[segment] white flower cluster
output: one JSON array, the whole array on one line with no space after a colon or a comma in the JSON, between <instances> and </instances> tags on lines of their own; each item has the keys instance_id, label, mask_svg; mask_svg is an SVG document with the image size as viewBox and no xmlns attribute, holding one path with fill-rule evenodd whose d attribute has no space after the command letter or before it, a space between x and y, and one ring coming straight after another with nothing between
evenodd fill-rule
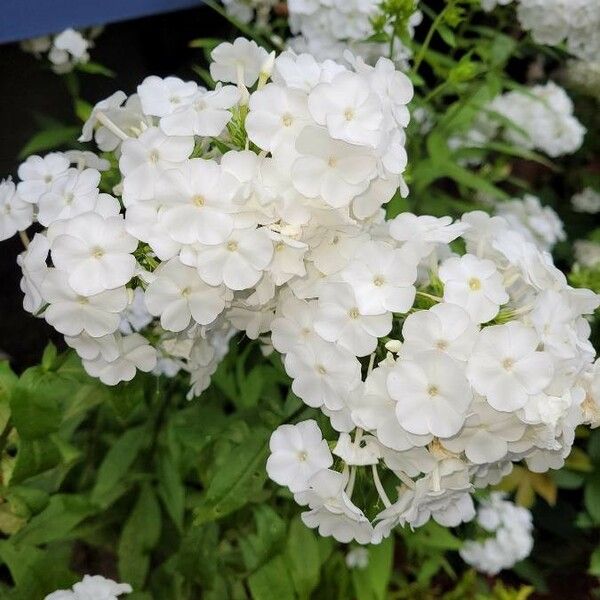
<instances>
[{"instance_id":1,"label":"white flower cluster","mask_svg":"<svg viewBox=\"0 0 600 600\"><path fill-rule=\"evenodd\" d=\"M94 28L85 35L79 31L69 28L54 36L43 36L23 41L20 46L24 51L33 54L39 58L46 53L53 70L58 74L68 73L78 64L84 64L90 61L89 51L93 44L93 39L101 32L102 28Z\"/></svg>"},{"instance_id":2,"label":"white flower cluster","mask_svg":"<svg viewBox=\"0 0 600 600\"><path fill-rule=\"evenodd\" d=\"M588 240L576 240L574 243L574 251L577 264L584 267L593 269L600 266L600 243Z\"/></svg>"},{"instance_id":3,"label":"white flower cluster","mask_svg":"<svg viewBox=\"0 0 600 600\"><path fill-rule=\"evenodd\" d=\"M571 288L548 254L526 239L502 217L475 212L466 214L460 222L404 213L391 221L376 223L360 240L339 238L337 246L346 249L333 270L321 274L318 286L307 295L305 288L279 307L271 327L273 347L285 355L285 368L293 380L292 389L309 407L320 408L340 435L332 452L342 461L333 469L334 459L315 421L280 427L272 436L267 472L274 481L289 488L298 503L309 507L302 517L306 524L343 542L378 543L397 525L420 526L431 518L447 527L473 518L472 489L497 482L511 470L512 463L524 460L532 471L540 472L561 467L572 446L576 426L585 421L585 391L595 354L589 340L590 327L583 315L593 312L600 302L593 292ZM466 246L465 255L453 255L448 244L461 236ZM362 487L357 496L370 499L363 511L351 499L358 481ZM371 477L357 475L357 469L369 469Z\"/></svg>"},{"instance_id":4,"label":"white flower cluster","mask_svg":"<svg viewBox=\"0 0 600 600\"><path fill-rule=\"evenodd\" d=\"M588 187L583 190L572 197L571 202L574 211L582 213L595 214L600 212L600 193L592 188Z\"/></svg>"},{"instance_id":5,"label":"white flower cluster","mask_svg":"<svg viewBox=\"0 0 600 600\"><path fill-rule=\"evenodd\" d=\"M582 92L600 100L600 60L596 59L594 62L581 60L570 60L567 65L565 73L565 78L568 84Z\"/></svg>"},{"instance_id":6,"label":"white flower cluster","mask_svg":"<svg viewBox=\"0 0 600 600\"><path fill-rule=\"evenodd\" d=\"M232 17L244 23L254 23L259 27L265 28L268 27L272 10L280 4L280 0L222 0L226 12Z\"/></svg>"},{"instance_id":7,"label":"white flower cluster","mask_svg":"<svg viewBox=\"0 0 600 600\"><path fill-rule=\"evenodd\" d=\"M489 12L498 6L504 6L509 4L513 2L513 0L481 0L481 5L484 11Z\"/></svg>"},{"instance_id":8,"label":"white flower cluster","mask_svg":"<svg viewBox=\"0 0 600 600\"><path fill-rule=\"evenodd\" d=\"M501 570L511 568L518 562L525 559L530 554L533 547L532 525L532 516L529 510L504 499L504 494L494 491L487 500L483 501L477 512L477 522L486 533L494 534L482 541L467 540L459 552L464 561L479 571L491 576L498 574Z\"/></svg>"},{"instance_id":9,"label":"white flower cluster","mask_svg":"<svg viewBox=\"0 0 600 600\"><path fill-rule=\"evenodd\" d=\"M381 56L388 56L389 45L365 41L373 34L372 20L380 11L380 0L288 0L289 26L295 37L290 40L291 47L297 51L310 53L320 60L330 59L339 60L348 48L354 53L363 57L368 62L374 62ZM406 65L411 55L411 50L399 42L395 46L393 59L396 64ZM422 21L422 13L416 10L410 18L408 25L408 33L412 37L415 28Z\"/></svg>"},{"instance_id":10,"label":"white flower cluster","mask_svg":"<svg viewBox=\"0 0 600 600\"><path fill-rule=\"evenodd\" d=\"M505 218L514 230L522 234L526 240L535 244L542 250L551 251L557 242L565 240L566 236L563 224L556 212L549 206L542 205L539 198L528 193L521 199L514 199L509 201L496 203L495 213Z\"/></svg>"},{"instance_id":11,"label":"white flower cluster","mask_svg":"<svg viewBox=\"0 0 600 600\"><path fill-rule=\"evenodd\" d=\"M556 46L565 41L569 52L582 59L590 61L596 60L600 52L600 3L596 0L519 0L517 11L519 22L524 29L530 31L534 41L539 44Z\"/></svg>"},{"instance_id":12,"label":"white flower cluster","mask_svg":"<svg viewBox=\"0 0 600 600\"><path fill-rule=\"evenodd\" d=\"M75 584L71 590L59 590L46 596L44 600L116 600L123 594L128 594L132 592L132 588L129 584L117 583L111 580L98 575L91 576L86 574L82 581Z\"/></svg>"},{"instance_id":13,"label":"white flower cluster","mask_svg":"<svg viewBox=\"0 0 600 600\"><path fill-rule=\"evenodd\" d=\"M407 160L404 143L412 84L388 59L380 59L374 68L353 57L350 66L287 52L276 58L255 44L239 37L233 44L223 43L213 51L212 77L221 82L213 91L173 77L148 77L128 99L121 91L96 105L80 140L95 139L100 149L116 153L121 181L113 191L121 200L100 190L102 175L97 157L90 166L90 154L32 156L19 167L20 183L2 183L0 229L5 237L29 226L33 217L47 229L36 235L20 258L26 309L48 321L80 355L87 372L110 385L132 379L136 371L187 369L191 375L191 396L204 391L235 330L243 330L252 340L269 330L276 308L291 300L293 288L300 298L318 284L323 274L334 273L365 235L365 227L404 184L401 176Z\"/></svg>"},{"instance_id":14,"label":"white flower cluster","mask_svg":"<svg viewBox=\"0 0 600 600\"><path fill-rule=\"evenodd\" d=\"M511 91L498 96L478 115L471 129L459 136L454 136L448 140L450 148L455 149L466 147L478 148L499 136L515 146L543 152L549 156L555 157L576 152L582 145L586 130L573 114L573 102L563 88L551 81L544 85L537 85L522 91L518 90ZM511 124L504 124L507 119Z\"/></svg>"}]
</instances>

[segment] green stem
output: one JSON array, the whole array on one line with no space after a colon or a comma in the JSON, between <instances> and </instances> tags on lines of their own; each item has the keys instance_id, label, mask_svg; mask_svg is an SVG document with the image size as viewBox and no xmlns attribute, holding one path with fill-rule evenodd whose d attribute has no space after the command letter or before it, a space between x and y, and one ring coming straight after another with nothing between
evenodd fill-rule
<instances>
[{"instance_id":1,"label":"green stem","mask_svg":"<svg viewBox=\"0 0 600 600\"><path fill-rule=\"evenodd\" d=\"M454 0L450 0L447 6L436 16L416 57L413 67L412 72L416 74L423 60L432 40L434 34L445 16L446 12L453 6Z\"/></svg>"}]
</instances>

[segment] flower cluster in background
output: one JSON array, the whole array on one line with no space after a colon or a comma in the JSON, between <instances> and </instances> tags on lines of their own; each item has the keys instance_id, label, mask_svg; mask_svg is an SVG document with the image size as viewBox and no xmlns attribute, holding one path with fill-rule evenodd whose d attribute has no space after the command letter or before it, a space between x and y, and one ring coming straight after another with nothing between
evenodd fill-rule
<instances>
[{"instance_id":1,"label":"flower cluster in background","mask_svg":"<svg viewBox=\"0 0 600 600\"><path fill-rule=\"evenodd\" d=\"M551 81L546 84L508 92L497 97L478 115L475 126L462 137L452 139L451 144L454 148L482 146L499 136L504 140L518 147L540 151L552 157L575 153L582 146L586 130L573 114L573 103L563 88Z\"/></svg>"},{"instance_id":2,"label":"flower cluster in background","mask_svg":"<svg viewBox=\"0 0 600 600\"><path fill-rule=\"evenodd\" d=\"M503 493L493 492L487 500L482 501L477 513L476 522L489 536L482 540L467 540L461 549L460 554L464 561L478 570L491 576L496 575L502 570L511 568L518 562L528 557L533 547L533 539L532 532L533 528L532 515L528 510L504 499Z\"/></svg>"},{"instance_id":3,"label":"flower cluster in background","mask_svg":"<svg viewBox=\"0 0 600 600\"><path fill-rule=\"evenodd\" d=\"M84 32L79 31L69 28L56 35L33 38L22 42L21 46L23 50L34 55L38 58L45 56L48 60L54 72L62 74L72 71L77 65L86 64L90 61L89 51L93 46L93 41L102 31L101 26Z\"/></svg>"},{"instance_id":4,"label":"flower cluster in background","mask_svg":"<svg viewBox=\"0 0 600 600\"><path fill-rule=\"evenodd\" d=\"M565 41L569 51L576 56L587 61L592 61L596 59L600 50L600 40L598 34L600 27L600 6L596 0L517 0L517 14L521 27L525 30L530 32L533 39L537 44L553 46L558 46ZM499 6L511 4L514 0L481 0L481 7L488 12Z\"/></svg>"},{"instance_id":5,"label":"flower cluster in background","mask_svg":"<svg viewBox=\"0 0 600 600\"><path fill-rule=\"evenodd\" d=\"M292 48L299 52L308 52L320 60L330 59L339 60L347 49L371 62L375 62L379 56L389 56L389 47L385 44L369 41L373 31L373 21L380 11L380 3L376 0L336 0L332 2L325 0L288 0L289 24L293 37L289 42ZM401 43L396 43L391 58L399 65L406 65L411 54L409 49ZM408 21L408 32L412 37L415 27L422 21L422 14L416 9Z\"/></svg>"}]
</instances>

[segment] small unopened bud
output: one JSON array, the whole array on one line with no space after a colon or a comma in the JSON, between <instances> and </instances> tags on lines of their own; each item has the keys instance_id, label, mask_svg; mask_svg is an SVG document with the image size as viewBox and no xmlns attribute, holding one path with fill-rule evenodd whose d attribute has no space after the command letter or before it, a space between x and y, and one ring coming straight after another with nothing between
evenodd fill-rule
<instances>
[{"instance_id":1,"label":"small unopened bud","mask_svg":"<svg viewBox=\"0 0 600 600\"><path fill-rule=\"evenodd\" d=\"M258 84L258 89L262 89L270 77L273 70L276 55L275 51L272 51L265 60L261 66Z\"/></svg>"},{"instance_id":2,"label":"small unopened bud","mask_svg":"<svg viewBox=\"0 0 600 600\"><path fill-rule=\"evenodd\" d=\"M402 346L402 342L399 340L390 340L385 344L385 348L390 352L396 354L399 352Z\"/></svg>"},{"instance_id":3,"label":"small unopened bud","mask_svg":"<svg viewBox=\"0 0 600 600\"><path fill-rule=\"evenodd\" d=\"M240 95L239 106L247 106L249 102L250 94L248 88L244 85L243 84L238 86L238 91L239 89Z\"/></svg>"}]
</instances>

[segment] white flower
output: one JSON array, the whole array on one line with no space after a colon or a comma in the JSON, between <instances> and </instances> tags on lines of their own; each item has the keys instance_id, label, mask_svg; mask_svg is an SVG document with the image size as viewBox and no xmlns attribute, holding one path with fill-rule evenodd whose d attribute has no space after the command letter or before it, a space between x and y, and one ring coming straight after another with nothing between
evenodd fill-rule
<instances>
[{"instance_id":1,"label":"white flower","mask_svg":"<svg viewBox=\"0 0 600 600\"><path fill-rule=\"evenodd\" d=\"M311 121L308 112L306 95L298 90L285 88L271 83L251 95L249 103L249 111L245 124L249 139L265 150L272 151L282 143L293 143L302 129Z\"/></svg>"},{"instance_id":2,"label":"white flower","mask_svg":"<svg viewBox=\"0 0 600 600\"><path fill-rule=\"evenodd\" d=\"M528 194L521 200L517 199L505 202L496 203L496 213L506 219L511 229L522 233L526 239L530 240L543 250L551 250L556 243L566 238L562 221L551 207L542 205L539 199L535 196Z\"/></svg>"},{"instance_id":3,"label":"white flower","mask_svg":"<svg viewBox=\"0 0 600 600\"><path fill-rule=\"evenodd\" d=\"M372 527L365 515L352 502L344 490L348 480L347 476L331 470L319 470L309 481L309 490L295 494L295 498L298 503L303 505L307 504L311 510L302 514L302 520L308 527L317 528L322 536L332 536L340 542L347 543L354 539L360 543L369 543L371 539Z\"/></svg>"},{"instance_id":4,"label":"white flower","mask_svg":"<svg viewBox=\"0 0 600 600\"><path fill-rule=\"evenodd\" d=\"M217 137L221 134L230 120L232 115L229 109L233 107L240 100L240 94L237 88L230 86L221 86L212 91L207 91L200 87L184 106L161 118L160 127L164 133L170 136L189 136L193 135Z\"/></svg>"},{"instance_id":5,"label":"white flower","mask_svg":"<svg viewBox=\"0 0 600 600\"><path fill-rule=\"evenodd\" d=\"M117 338L119 353L118 358L112 361L108 361L101 355L92 360L83 360L83 365L85 369L91 376L99 378L106 385L115 385L122 381L131 381L134 377L137 370L148 372L155 368L157 360L156 350L151 346L145 338L137 333Z\"/></svg>"},{"instance_id":6,"label":"white flower","mask_svg":"<svg viewBox=\"0 0 600 600\"><path fill-rule=\"evenodd\" d=\"M314 329L314 324L317 306L316 302L309 302L297 299L293 296L288 298L279 305L279 316L272 321L271 326L271 340L274 348L281 353L286 353L292 351L296 347L311 343L318 339Z\"/></svg>"},{"instance_id":7,"label":"white flower","mask_svg":"<svg viewBox=\"0 0 600 600\"><path fill-rule=\"evenodd\" d=\"M330 83L321 83L311 91L308 100L308 104L311 115L318 124L325 126L332 137L353 144L364 145L376 148L379 144L383 133L382 129L383 115L381 104L378 97L370 90L366 80L356 73L348 72L341 72Z\"/></svg>"},{"instance_id":8,"label":"white flower","mask_svg":"<svg viewBox=\"0 0 600 600\"><path fill-rule=\"evenodd\" d=\"M271 453L267 461L266 469L270 478L278 484L287 486L294 493L308 489L308 480L320 470L329 468L333 463L333 458L326 441L323 436L315 420L307 420L294 425L283 425L279 427L272 433L269 444Z\"/></svg>"},{"instance_id":9,"label":"white flower","mask_svg":"<svg viewBox=\"0 0 600 600\"><path fill-rule=\"evenodd\" d=\"M322 338L330 342L336 342L342 347L348 350L357 356L364 356L373 352L377 346L378 338L385 336L392 330L392 314L388 312L382 314L366 315L361 312L351 287L345 284L326 284L320 294L315 324L315 329Z\"/></svg>"},{"instance_id":10,"label":"white flower","mask_svg":"<svg viewBox=\"0 0 600 600\"><path fill-rule=\"evenodd\" d=\"M25 310L33 314L37 313L44 305L44 299L41 292L41 288L48 269L46 262L50 248L50 245L45 235L36 233L30 243L26 251L19 255L17 262L22 269L23 277L20 284L21 289L24 293L23 306Z\"/></svg>"},{"instance_id":11,"label":"white flower","mask_svg":"<svg viewBox=\"0 0 600 600\"><path fill-rule=\"evenodd\" d=\"M418 435L431 434L441 437L449 437L457 433L464 423L472 398L472 392L460 364L439 350L431 350L417 353L410 358L398 360L388 376L387 383L389 394L396 402L396 415L401 426L409 432Z\"/></svg>"},{"instance_id":12,"label":"white flower","mask_svg":"<svg viewBox=\"0 0 600 600\"><path fill-rule=\"evenodd\" d=\"M460 222L452 223L452 217L444 217L438 218L426 215L418 216L411 213L402 213L389 222L389 231L392 238L407 245L415 251L419 258L427 256L435 248L435 244L448 244L468 229L470 225Z\"/></svg>"},{"instance_id":13,"label":"white flower","mask_svg":"<svg viewBox=\"0 0 600 600\"><path fill-rule=\"evenodd\" d=\"M194 141L192 137L170 137L166 135L158 128L152 127L147 129L136 139L132 138L124 141L121 148L122 153L119 162L120 169L124 176L123 185L123 193L126 204L139 201L152 199L155 193L156 182L163 171L174 168L190 156L194 147Z\"/></svg>"},{"instance_id":14,"label":"white flower","mask_svg":"<svg viewBox=\"0 0 600 600\"><path fill-rule=\"evenodd\" d=\"M95 213L87 213L73 218L68 223L67 229L51 242L51 254L55 267L68 273L69 286L78 294L85 296L120 287L128 283L135 273L136 262L132 252L137 248L137 240L126 232L123 218L119 216L105 218Z\"/></svg>"},{"instance_id":15,"label":"white flower","mask_svg":"<svg viewBox=\"0 0 600 600\"><path fill-rule=\"evenodd\" d=\"M166 172L157 189L157 199L165 205L160 217L162 224L170 236L176 241L183 244L192 244L196 242L212 245L221 243L232 233L234 222L232 214L235 210L232 200L236 191L235 180L223 172L221 167L214 161L198 158L189 160L178 167Z\"/></svg>"},{"instance_id":16,"label":"white flower","mask_svg":"<svg viewBox=\"0 0 600 600\"><path fill-rule=\"evenodd\" d=\"M415 435L405 430L400 424L396 416L396 403L389 395L387 384L387 378L393 367L393 361L389 365L387 360L385 363L380 363L369 375L366 379L364 385L356 389L350 399L351 416L356 425L364 429L376 432L377 439L387 447L401 452L428 444L432 438L431 434Z\"/></svg>"},{"instance_id":17,"label":"white flower","mask_svg":"<svg viewBox=\"0 0 600 600\"><path fill-rule=\"evenodd\" d=\"M320 197L329 205L335 208L346 206L357 196L366 190L370 181L376 174L376 158L366 149L331 139L325 130L313 127L306 127L298 137L295 147L301 156L294 162L292 169L292 181L295 188L301 193L310 198Z\"/></svg>"},{"instance_id":18,"label":"white flower","mask_svg":"<svg viewBox=\"0 0 600 600\"><path fill-rule=\"evenodd\" d=\"M154 273L155 278L145 291L145 299L146 305L151 314L160 317L162 328L171 331L181 331L189 325L191 319L201 325L207 325L213 322L225 307L227 296L222 286L211 286L204 283L195 269L184 265L175 257L167 262L161 264Z\"/></svg>"},{"instance_id":19,"label":"white flower","mask_svg":"<svg viewBox=\"0 0 600 600\"><path fill-rule=\"evenodd\" d=\"M187 247L182 250L181 260L184 264L196 267L201 278L210 285L218 285L223 283L232 290L241 290L250 288L258 282L264 270L269 266L273 253L273 245L268 234L264 228L247 228L245 229L236 229L220 244L209 246L196 245L192 247Z\"/></svg>"},{"instance_id":20,"label":"white flower","mask_svg":"<svg viewBox=\"0 0 600 600\"><path fill-rule=\"evenodd\" d=\"M54 38L52 47L48 53L48 57L53 66L54 70L58 73L64 73L70 71L73 67L73 63L86 63L89 59L88 50L91 44L88 40L83 37L81 33L69 27Z\"/></svg>"},{"instance_id":21,"label":"white flower","mask_svg":"<svg viewBox=\"0 0 600 600\"><path fill-rule=\"evenodd\" d=\"M59 590L46 596L43 600L117 600L117 597L123 594L128 594L132 592L132 588L129 584L117 583L111 580L98 575L91 576L86 574L82 581L75 584L71 590Z\"/></svg>"},{"instance_id":22,"label":"white flower","mask_svg":"<svg viewBox=\"0 0 600 600\"><path fill-rule=\"evenodd\" d=\"M498 271L494 262L468 254L461 257L452 257L443 262L439 269L438 275L444 286L444 301L463 307L475 323L484 323L494 318L498 313L500 306L510 300L503 284L502 277Z\"/></svg>"},{"instance_id":23,"label":"white flower","mask_svg":"<svg viewBox=\"0 0 600 600\"><path fill-rule=\"evenodd\" d=\"M171 114L182 106L190 103L192 97L196 92L198 88L197 84L192 81L184 81L177 77L167 77L163 79L155 76L148 76L137 88L138 93L144 113L158 117L162 117Z\"/></svg>"},{"instance_id":24,"label":"white flower","mask_svg":"<svg viewBox=\"0 0 600 600\"><path fill-rule=\"evenodd\" d=\"M497 575L501 570L510 568L529 555L533 546L532 525L532 514L525 508L517 506L511 502L504 500L503 494L494 491L488 499L482 502L477 514L477 523L488 533L494 533L494 537L488 537L481 541L467 540L459 552L464 561L478 570L491 576Z\"/></svg>"},{"instance_id":25,"label":"white flower","mask_svg":"<svg viewBox=\"0 0 600 600\"><path fill-rule=\"evenodd\" d=\"M485 401L481 402L475 402L462 430L456 437L443 440L442 444L452 452L459 453L464 451L467 459L476 464L484 464L497 462L505 458L508 452L508 442L514 442L519 440L525 432L526 425L522 422L512 413L501 412L494 410Z\"/></svg>"},{"instance_id":26,"label":"white flower","mask_svg":"<svg viewBox=\"0 0 600 600\"><path fill-rule=\"evenodd\" d=\"M253 86L258 79L262 66L268 58L268 52L257 45L255 41L242 38L238 38L232 43L224 42L218 45L211 53L212 62L210 66L211 77L216 81L235 83L241 83L248 87Z\"/></svg>"},{"instance_id":27,"label":"white flower","mask_svg":"<svg viewBox=\"0 0 600 600\"><path fill-rule=\"evenodd\" d=\"M357 547L351 549L346 555L345 559L346 565L349 569L364 569L368 567L369 561L369 555L367 549L362 547Z\"/></svg>"},{"instance_id":28,"label":"white flower","mask_svg":"<svg viewBox=\"0 0 600 600\"><path fill-rule=\"evenodd\" d=\"M503 137L511 143L530 149L538 149L553 157L574 153L581 147L586 130L573 114L573 103L564 90L551 81L544 85L529 87L527 93L517 90L506 93L493 100L489 108L516 124L516 128L504 128Z\"/></svg>"},{"instance_id":29,"label":"white flower","mask_svg":"<svg viewBox=\"0 0 600 600\"><path fill-rule=\"evenodd\" d=\"M292 389L297 396L310 406L317 408L323 405L332 410L339 410L344 407L347 395L360 384L360 362L349 352L331 343L318 342L300 345L285 356L285 367L288 374L293 378Z\"/></svg>"},{"instance_id":30,"label":"white flower","mask_svg":"<svg viewBox=\"0 0 600 600\"><path fill-rule=\"evenodd\" d=\"M104 336L95 338L84 332L76 336L65 336L65 342L72 348L73 348L82 359L92 360L100 356L109 362L118 358L119 354L119 347L117 343L117 336L113 334L109 334Z\"/></svg>"},{"instance_id":31,"label":"white flower","mask_svg":"<svg viewBox=\"0 0 600 600\"><path fill-rule=\"evenodd\" d=\"M355 294L359 309L363 314L374 315L390 312L405 313L412 307L415 297L415 289L414 284L417 278L416 257L409 251L395 249L387 243L371 241L359 247L354 258L341 273L342 279L351 286Z\"/></svg>"},{"instance_id":32,"label":"white flower","mask_svg":"<svg viewBox=\"0 0 600 600\"><path fill-rule=\"evenodd\" d=\"M37 203L42 195L50 190L53 183L59 178L66 174L69 167L69 159L62 153L55 152L42 157L36 155L30 156L19 166L18 175L21 180L18 185L18 193L22 199L33 204Z\"/></svg>"},{"instance_id":33,"label":"white flower","mask_svg":"<svg viewBox=\"0 0 600 600\"><path fill-rule=\"evenodd\" d=\"M48 323L60 332L69 336L76 336L84 331L93 337L100 337L112 333L117 330L120 320L120 312L124 310L128 302L127 290L123 287L119 287L96 294L85 296L79 294L70 287L68 273L55 269L49 269L45 277L41 289L43 298L49 305L44 312L44 316Z\"/></svg>"},{"instance_id":34,"label":"white flower","mask_svg":"<svg viewBox=\"0 0 600 600\"><path fill-rule=\"evenodd\" d=\"M47 226L58 220L64 220L94 210L99 194L100 173L94 169L86 169L81 171L70 167L63 176L53 181L49 190L41 195L38 200L38 220L42 225Z\"/></svg>"},{"instance_id":35,"label":"white flower","mask_svg":"<svg viewBox=\"0 0 600 600\"><path fill-rule=\"evenodd\" d=\"M110 162L106 159L100 157L92 151L68 150L61 154L72 164L75 165L79 168L88 168L95 169L101 172L108 171L111 166Z\"/></svg>"},{"instance_id":36,"label":"white flower","mask_svg":"<svg viewBox=\"0 0 600 600\"><path fill-rule=\"evenodd\" d=\"M584 240L576 240L574 243L574 250L577 263L584 267L595 268L600 264L600 244L596 242Z\"/></svg>"},{"instance_id":37,"label":"white flower","mask_svg":"<svg viewBox=\"0 0 600 600\"><path fill-rule=\"evenodd\" d=\"M0 181L0 241L6 240L19 231L24 231L33 223L33 207L30 203L23 201L16 190L15 184L9 179Z\"/></svg>"},{"instance_id":38,"label":"white flower","mask_svg":"<svg viewBox=\"0 0 600 600\"><path fill-rule=\"evenodd\" d=\"M143 329L152 322L153 317L148 311L145 304L145 294L143 288L138 287L133 290L129 290L130 297L128 305L121 317L121 321L119 327L119 331L124 334L129 334Z\"/></svg>"},{"instance_id":39,"label":"white flower","mask_svg":"<svg viewBox=\"0 0 600 600\"><path fill-rule=\"evenodd\" d=\"M122 91L118 91L107 98L97 103L93 108L90 115L83 125L81 136L77 140L81 142L87 142L91 141L94 134L94 128L98 121L98 114L105 114L119 108L127 98L127 95Z\"/></svg>"},{"instance_id":40,"label":"white flower","mask_svg":"<svg viewBox=\"0 0 600 600\"><path fill-rule=\"evenodd\" d=\"M353 441L348 432L341 432L337 443L332 453L341 458L345 464L352 466L356 466L377 465L382 455L382 450L380 445L375 437L371 435L364 435L360 438L360 442Z\"/></svg>"},{"instance_id":41,"label":"white flower","mask_svg":"<svg viewBox=\"0 0 600 600\"><path fill-rule=\"evenodd\" d=\"M400 351L402 357L409 358L424 350L432 350L436 349L446 353L453 358L460 361L467 361L471 355L477 338L478 328L463 309L456 305L447 303L441 303L435 305L428 310L415 312L407 317L404 323L402 331L404 342Z\"/></svg>"},{"instance_id":42,"label":"white flower","mask_svg":"<svg viewBox=\"0 0 600 600\"><path fill-rule=\"evenodd\" d=\"M467 375L470 382L478 393L485 396L490 405L496 410L509 412L524 407L530 396L540 393L552 380L554 369L552 360L547 353L537 350L540 340L534 329L517 322L510 322L503 325L497 325L484 328L480 333L467 368Z\"/></svg>"},{"instance_id":43,"label":"white flower","mask_svg":"<svg viewBox=\"0 0 600 600\"><path fill-rule=\"evenodd\" d=\"M589 187L576 194L572 197L571 202L573 209L577 212L593 214L600 212L600 193Z\"/></svg>"}]
</instances>

